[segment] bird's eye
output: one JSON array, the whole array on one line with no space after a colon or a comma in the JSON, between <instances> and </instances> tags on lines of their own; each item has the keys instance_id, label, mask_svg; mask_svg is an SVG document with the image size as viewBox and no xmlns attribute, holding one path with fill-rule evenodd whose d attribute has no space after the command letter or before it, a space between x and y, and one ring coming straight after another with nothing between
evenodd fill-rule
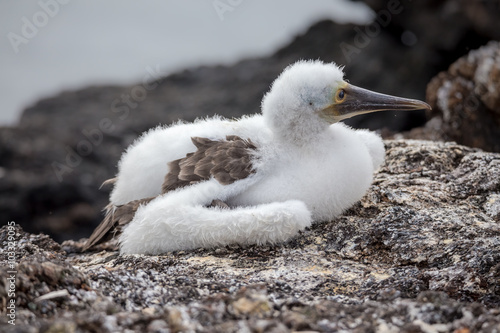
<instances>
[{"instance_id":1,"label":"bird's eye","mask_svg":"<svg viewBox=\"0 0 500 333\"><path fill-rule=\"evenodd\" d=\"M345 98L346 94L344 89L339 89L337 92L336 97L336 101L338 102L342 102Z\"/></svg>"}]
</instances>

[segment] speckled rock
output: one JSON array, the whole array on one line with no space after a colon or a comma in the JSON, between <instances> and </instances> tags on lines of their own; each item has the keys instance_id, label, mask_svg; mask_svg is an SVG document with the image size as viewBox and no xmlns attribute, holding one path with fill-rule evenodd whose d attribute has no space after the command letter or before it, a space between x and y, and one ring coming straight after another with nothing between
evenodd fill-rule
<instances>
[{"instance_id":1,"label":"speckled rock","mask_svg":"<svg viewBox=\"0 0 500 333\"><path fill-rule=\"evenodd\" d=\"M60 246L45 235L32 235L17 228L16 327L5 324L9 318L2 313L0 320L6 331L61 332L111 332L129 330L149 332L281 332L304 331L329 332L333 331L356 332L491 332L500 331L500 155L451 143L401 140L386 142L387 158L366 195L358 204L333 221L318 223L287 243L274 246L230 247L171 252L160 256L129 255L123 257L112 251L78 253L81 242L65 242ZM0 303L9 303L5 272L0 270ZM7 226L0 229L0 242L7 239ZM0 258L4 267L7 263L7 252L2 250Z\"/></svg>"},{"instance_id":2,"label":"speckled rock","mask_svg":"<svg viewBox=\"0 0 500 333\"><path fill-rule=\"evenodd\" d=\"M446 72L440 72L427 86L427 100L433 109L430 115L434 117L426 127L439 127L439 133L444 140L452 140L465 145L491 151L500 152L500 42L491 42L484 46L455 61Z\"/></svg>"}]
</instances>

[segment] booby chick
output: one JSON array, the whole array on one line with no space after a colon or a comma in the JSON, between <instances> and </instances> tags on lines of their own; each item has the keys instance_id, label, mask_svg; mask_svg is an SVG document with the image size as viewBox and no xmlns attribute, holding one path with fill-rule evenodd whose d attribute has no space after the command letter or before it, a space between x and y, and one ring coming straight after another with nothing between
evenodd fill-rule
<instances>
[{"instance_id":1,"label":"booby chick","mask_svg":"<svg viewBox=\"0 0 500 333\"><path fill-rule=\"evenodd\" d=\"M105 218L87 241L85 249L112 237L118 237L121 254L158 254L175 250L222 246L230 244L272 244L288 240L316 221L331 220L362 198L372 181L373 172L383 163L385 151L381 138L373 132L351 129L338 121L357 115L376 111L430 109L429 105L420 101L395 97L369 91L347 83L343 78L343 72L336 64L317 61L299 61L287 67L274 82L262 102L262 113L243 117L236 121L216 117L152 129L144 134L127 149L120 161L117 177L109 181L114 184Z\"/></svg>"}]
</instances>

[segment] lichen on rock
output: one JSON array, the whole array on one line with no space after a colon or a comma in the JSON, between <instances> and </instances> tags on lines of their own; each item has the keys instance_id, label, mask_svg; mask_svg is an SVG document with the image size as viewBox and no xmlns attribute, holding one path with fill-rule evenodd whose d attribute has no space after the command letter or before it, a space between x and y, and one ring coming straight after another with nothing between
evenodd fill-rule
<instances>
[{"instance_id":1,"label":"lichen on rock","mask_svg":"<svg viewBox=\"0 0 500 333\"><path fill-rule=\"evenodd\" d=\"M499 213L500 179L500 155L451 143L401 140L386 141L387 161L376 174L373 185L361 201L335 220L318 223L287 243L274 246L230 246L221 248L171 252L160 256L129 255L121 256L112 251L85 253L74 252L79 242L67 242L60 246L47 236L30 234L18 229L18 261L16 282L17 328L36 331L122 331L126 329L151 332L210 331L268 331L285 332L306 330L322 332L341 330L350 331L373 329L381 331L439 331L468 330L472 331L500 329L500 224ZM6 273L1 271L0 295L3 305L8 301L4 283ZM5 241L6 226L0 229L0 240ZM0 256L3 266L7 258L3 251Z\"/></svg>"}]
</instances>

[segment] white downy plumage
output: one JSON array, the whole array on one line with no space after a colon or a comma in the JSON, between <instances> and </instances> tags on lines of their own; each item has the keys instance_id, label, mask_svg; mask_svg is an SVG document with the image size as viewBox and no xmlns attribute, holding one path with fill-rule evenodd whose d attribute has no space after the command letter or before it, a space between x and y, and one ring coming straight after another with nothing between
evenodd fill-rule
<instances>
[{"instance_id":1,"label":"white downy plumage","mask_svg":"<svg viewBox=\"0 0 500 333\"><path fill-rule=\"evenodd\" d=\"M409 110L429 107L422 102L374 93L348 84L344 81L341 69L334 64L326 64L319 61L300 61L288 67L275 81L262 101L262 113L232 121L217 117L153 129L142 136L122 156L115 186L110 197L111 203L116 206L138 199L154 196L159 196L149 203L140 207L120 237L121 254L141 253L156 254L174 250L221 246L229 244L260 244L286 241L310 225L312 221L329 220L340 214L360 199L370 186L373 173L384 160L383 142L377 134L363 130L355 130L336 122L357 114L383 110ZM250 138L257 148L253 162L255 173L230 185L221 185L214 178L160 195L164 177L168 170L167 163L197 149L190 140L193 136L224 140L227 135L236 135L244 139ZM232 209L207 207L216 198L227 203Z\"/></svg>"}]
</instances>

